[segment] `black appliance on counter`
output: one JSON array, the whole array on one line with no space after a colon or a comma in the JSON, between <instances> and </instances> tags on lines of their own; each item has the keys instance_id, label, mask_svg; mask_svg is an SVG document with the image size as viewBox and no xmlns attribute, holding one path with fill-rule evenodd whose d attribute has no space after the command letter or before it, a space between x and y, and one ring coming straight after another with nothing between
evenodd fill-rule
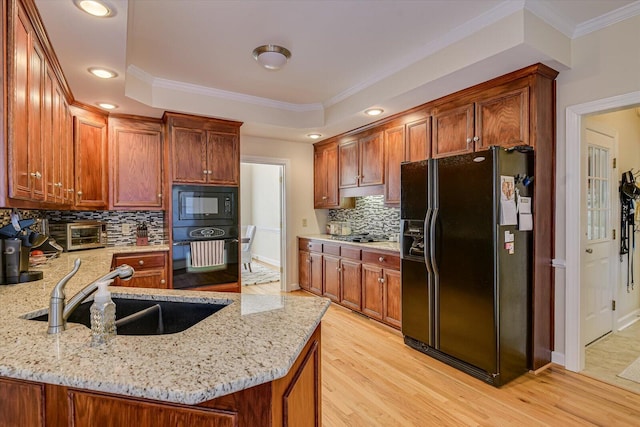
<instances>
[{"instance_id":1,"label":"black appliance on counter","mask_svg":"<svg viewBox=\"0 0 640 427\"><path fill-rule=\"evenodd\" d=\"M458 156L401 164L401 242L402 298L402 331L406 344L495 386L500 386L526 372L530 364L530 292L533 258L531 231L519 231L519 226L512 225L516 199L533 195L530 174L533 169L533 153L492 147L488 150Z\"/></svg>"},{"instance_id":2,"label":"black appliance on counter","mask_svg":"<svg viewBox=\"0 0 640 427\"><path fill-rule=\"evenodd\" d=\"M12 223L0 228L0 284L14 284L28 282L42 279L44 274L40 271L29 270L29 256L31 250L37 248L48 240L48 235L29 229L35 222L35 218L16 221L16 226Z\"/></svg>"},{"instance_id":3,"label":"black appliance on counter","mask_svg":"<svg viewBox=\"0 0 640 427\"><path fill-rule=\"evenodd\" d=\"M238 201L238 187L186 185L174 185L172 193L172 236L173 288L179 289L238 282L239 278Z\"/></svg>"}]
</instances>

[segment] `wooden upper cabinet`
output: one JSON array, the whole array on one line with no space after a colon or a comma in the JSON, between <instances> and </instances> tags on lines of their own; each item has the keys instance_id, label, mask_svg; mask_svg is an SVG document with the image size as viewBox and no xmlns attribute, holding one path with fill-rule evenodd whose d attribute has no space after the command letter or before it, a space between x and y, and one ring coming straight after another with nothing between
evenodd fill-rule
<instances>
[{"instance_id":1,"label":"wooden upper cabinet","mask_svg":"<svg viewBox=\"0 0 640 427\"><path fill-rule=\"evenodd\" d=\"M404 160L411 162L423 160L430 158L431 152L431 120L428 116L428 118L406 124L405 139L405 155Z\"/></svg>"},{"instance_id":2,"label":"wooden upper cabinet","mask_svg":"<svg viewBox=\"0 0 640 427\"><path fill-rule=\"evenodd\" d=\"M338 147L336 142L322 145L314 145L314 208L331 208L339 206L338 187Z\"/></svg>"},{"instance_id":3,"label":"wooden upper cabinet","mask_svg":"<svg viewBox=\"0 0 640 427\"><path fill-rule=\"evenodd\" d=\"M466 153L473 152L474 124L474 103L468 104L451 108L444 106L435 111L433 115L433 136L432 157L437 158Z\"/></svg>"},{"instance_id":4,"label":"wooden upper cabinet","mask_svg":"<svg viewBox=\"0 0 640 427\"><path fill-rule=\"evenodd\" d=\"M384 173L385 177L385 204L390 205L399 205L400 201L400 166L404 158L404 145L405 127L401 125L385 130L384 134L385 142L385 169Z\"/></svg>"},{"instance_id":5,"label":"wooden upper cabinet","mask_svg":"<svg viewBox=\"0 0 640 427\"><path fill-rule=\"evenodd\" d=\"M198 129L189 129L174 127L171 131L171 135L172 143L174 148L172 156L173 162L173 182L200 183L206 183L207 174L206 135L205 131Z\"/></svg>"},{"instance_id":6,"label":"wooden upper cabinet","mask_svg":"<svg viewBox=\"0 0 640 427\"><path fill-rule=\"evenodd\" d=\"M239 127L243 123L217 119L173 113L165 113L164 120L167 125L167 132L169 136L170 154L172 170L172 182L179 183L210 184L232 186L239 186Z\"/></svg>"},{"instance_id":7,"label":"wooden upper cabinet","mask_svg":"<svg viewBox=\"0 0 640 427\"><path fill-rule=\"evenodd\" d=\"M108 208L107 197L107 164L107 121L106 116L73 106L74 118L74 147L75 169L75 208L104 209Z\"/></svg>"},{"instance_id":8,"label":"wooden upper cabinet","mask_svg":"<svg viewBox=\"0 0 640 427\"><path fill-rule=\"evenodd\" d=\"M338 148L339 158L339 188L349 188L358 186L359 178L358 140L349 141L349 142L341 143Z\"/></svg>"},{"instance_id":9,"label":"wooden upper cabinet","mask_svg":"<svg viewBox=\"0 0 640 427\"><path fill-rule=\"evenodd\" d=\"M529 88L527 86L506 92L500 87L488 91L487 95L476 102L476 113L475 134L478 138L474 145L476 150L496 145L503 147L509 147L521 145L529 145Z\"/></svg>"},{"instance_id":10,"label":"wooden upper cabinet","mask_svg":"<svg viewBox=\"0 0 640 427\"><path fill-rule=\"evenodd\" d=\"M209 131L207 134L207 163L208 167L207 180L209 184L228 185L233 186L239 184L239 147L237 134L228 134Z\"/></svg>"},{"instance_id":11,"label":"wooden upper cabinet","mask_svg":"<svg viewBox=\"0 0 640 427\"><path fill-rule=\"evenodd\" d=\"M162 125L160 121L149 120L134 118L109 118L110 195L110 208L115 209L123 209L154 210L163 209L163 146Z\"/></svg>"},{"instance_id":12,"label":"wooden upper cabinet","mask_svg":"<svg viewBox=\"0 0 640 427\"><path fill-rule=\"evenodd\" d=\"M360 168L359 179L359 186L372 185L379 185L384 183L384 147L383 132L377 132L375 134L359 139Z\"/></svg>"},{"instance_id":13,"label":"wooden upper cabinet","mask_svg":"<svg viewBox=\"0 0 640 427\"><path fill-rule=\"evenodd\" d=\"M384 183L384 143L383 132L380 131L375 133L361 137L359 139L342 143L339 146L339 165L340 175L339 188L345 188L360 187L374 185L380 185Z\"/></svg>"}]
</instances>

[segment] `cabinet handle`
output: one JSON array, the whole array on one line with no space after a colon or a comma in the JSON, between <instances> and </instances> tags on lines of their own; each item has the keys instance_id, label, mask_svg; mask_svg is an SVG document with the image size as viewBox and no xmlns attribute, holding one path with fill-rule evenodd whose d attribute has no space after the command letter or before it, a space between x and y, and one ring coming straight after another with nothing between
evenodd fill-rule
<instances>
[{"instance_id":1,"label":"cabinet handle","mask_svg":"<svg viewBox=\"0 0 640 427\"><path fill-rule=\"evenodd\" d=\"M35 171L37 172L30 173L30 177L31 176L37 179L41 179L42 176L40 172L39 171Z\"/></svg>"},{"instance_id":2,"label":"cabinet handle","mask_svg":"<svg viewBox=\"0 0 640 427\"><path fill-rule=\"evenodd\" d=\"M160 284L164 285L166 282L166 280L165 279L161 279L160 282Z\"/></svg>"},{"instance_id":3,"label":"cabinet handle","mask_svg":"<svg viewBox=\"0 0 640 427\"><path fill-rule=\"evenodd\" d=\"M308 248L311 249L312 248L312 244L310 243L308 243Z\"/></svg>"},{"instance_id":4,"label":"cabinet handle","mask_svg":"<svg viewBox=\"0 0 640 427\"><path fill-rule=\"evenodd\" d=\"M325 200L329 197L326 196L322 196L322 199Z\"/></svg>"},{"instance_id":5,"label":"cabinet handle","mask_svg":"<svg viewBox=\"0 0 640 427\"><path fill-rule=\"evenodd\" d=\"M74 188L68 188L67 191L68 193L72 193L74 192Z\"/></svg>"},{"instance_id":6,"label":"cabinet handle","mask_svg":"<svg viewBox=\"0 0 640 427\"><path fill-rule=\"evenodd\" d=\"M138 263L138 264L142 266L143 264L144 266L144 261L143 260L139 260Z\"/></svg>"},{"instance_id":7,"label":"cabinet handle","mask_svg":"<svg viewBox=\"0 0 640 427\"><path fill-rule=\"evenodd\" d=\"M378 260L380 262L384 262L385 260L386 259L382 256L380 256Z\"/></svg>"},{"instance_id":8,"label":"cabinet handle","mask_svg":"<svg viewBox=\"0 0 640 427\"><path fill-rule=\"evenodd\" d=\"M63 184L60 182L56 182L58 183L54 183L53 186L56 187L62 187Z\"/></svg>"},{"instance_id":9,"label":"cabinet handle","mask_svg":"<svg viewBox=\"0 0 640 427\"><path fill-rule=\"evenodd\" d=\"M477 136L476 135L473 139L474 142L478 142L479 141L479 137Z\"/></svg>"},{"instance_id":10,"label":"cabinet handle","mask_svg":"<svg viewBox=\"0 0 640 427\"><path fill-rule=\"evenodd\" d=\"M359 176L355 176L354 179L357 181L359 178Z\"/></svg>"},{"instance_id":11,"label":"cabinet handle","mask_svg":"<svg viewBox=\"0 0 640 427\"><path fill-rule=\"evenodd\" d=\"M83 193L82 191L78 191L77 194L80 198L82 197Z\"/></svg>"},{"instance_id":12,"label":"cabinet handle","mask_svg":"<svg viewBox=\"0 0 640 427\"><path fill-rule=\"evenodd\" d=\"M212 174L212 170L207 170L207 174L211 175Z\"/></svg>"},{"instance_id":13,"label":"cabinet handle","mask_svg":"<svg viewBox=\"0 0 640 427\"><path fill-rule=\"evenodd\" d=\"M380 283L384 284L385 283L385 279L384 278L380 278Z\"/></svg>"},{"instance_id":14,"label":"cabinet handle","mask_svg":"<svg viewBox=\"0 0 640 427\"><path fill-rule=\"evenodd\" d=\"M157 196L158 198L162 198L162 194L158 194Z\"/></svg>"},{"instance_id":15,"label":"cabinet handle","mask_svg":"<svg viewBox=\"0 0 640 427\"><path fill-rule=\"evenodd\" d=\"M472 141L472 139L471 138L467 138L466 141L467 145L471 143Z\"/></svg>"}]
</instances>

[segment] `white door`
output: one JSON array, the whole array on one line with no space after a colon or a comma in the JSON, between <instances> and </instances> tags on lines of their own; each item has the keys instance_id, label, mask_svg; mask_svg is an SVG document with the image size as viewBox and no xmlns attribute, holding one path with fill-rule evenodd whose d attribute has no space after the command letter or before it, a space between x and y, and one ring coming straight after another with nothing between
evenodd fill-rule
<instances>
[{"instance_id":1,"label":"white door","mask_svg":"<svg viewBox=\"0 0 640 427\"><path fill-rule=\"evenodd\" d=\"M581 272L582 281L581 286L582 342L587 344L610 332L613 325L613 296L617 277L618 241L614 237L614 228L618 227L617 206L619 202L618 189L618 180L613 165L616 146L615 136L606 134L589 125L583 129L583 174L584 179L581 200L583 200L581 225L583 230L582 247Z\"/></svg>"}]
</instances>

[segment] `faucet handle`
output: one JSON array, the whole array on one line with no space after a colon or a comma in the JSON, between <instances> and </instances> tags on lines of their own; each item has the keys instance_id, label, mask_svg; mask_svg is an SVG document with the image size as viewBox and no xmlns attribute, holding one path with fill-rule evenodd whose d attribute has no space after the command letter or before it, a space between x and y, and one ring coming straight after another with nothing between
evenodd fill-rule
<instances>
[{"instance_id":1,"label":"faucet handle","mask_svg":"<svg viewBox=\"0 0 640 427\"><path fill-rule=\"evenodd\" d=\"M64 291L66 284L71 278L78 270L81 264L80 258L76 258L74 262L74 266L72 270L59 281L53 289L51 293L51 298L60 298L64 299L65 296Z\"/></svg>"}]
</instances>

